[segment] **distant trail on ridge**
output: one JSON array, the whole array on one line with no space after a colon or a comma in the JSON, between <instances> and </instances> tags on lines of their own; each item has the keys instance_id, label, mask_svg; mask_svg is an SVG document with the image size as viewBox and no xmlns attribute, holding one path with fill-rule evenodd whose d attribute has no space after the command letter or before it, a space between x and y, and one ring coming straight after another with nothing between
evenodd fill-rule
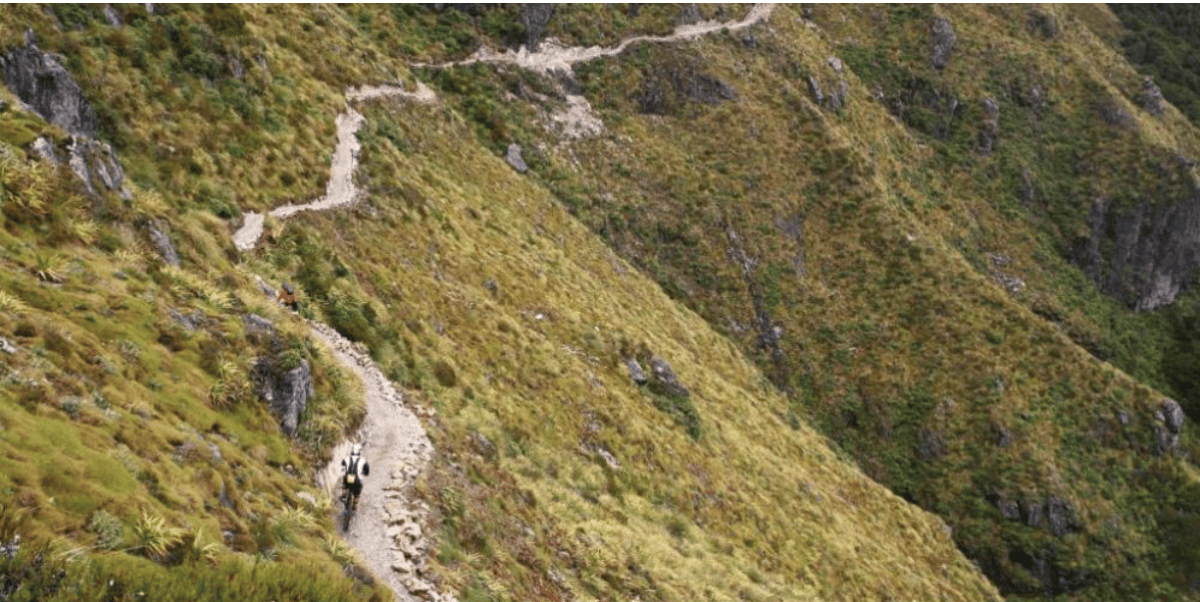
<instances>
[{"instance_id":1,"label":"distant trail on ridge","mask_svg":"<svg viewBox=\"0 0 1200 602\"><path fill-rule=\"evenodd\" d=\"M481 62L490 63L507 63L544 74L559 71L570 72L574 64L606 56L613 56L619 54L632 44L640 42L661 43L677 41L697 37L726 29L733 31L745 28L757 23L771 14L775 4L755 4L743 20L731 22L707 21L677 26L672 34L661 36L637 36L626 39L611 47L566 47L553 37L543 41L536 52L530 52L523 46L517 50L507 50L502 53L483 47L465 60L437 65L443 67L467 65Z\"/></svg>"}]
</instances>

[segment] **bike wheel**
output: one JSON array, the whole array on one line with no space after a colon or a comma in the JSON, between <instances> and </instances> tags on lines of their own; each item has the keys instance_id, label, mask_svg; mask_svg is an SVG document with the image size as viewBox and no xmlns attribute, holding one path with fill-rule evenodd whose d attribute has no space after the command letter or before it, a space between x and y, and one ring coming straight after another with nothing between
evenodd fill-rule
<instances>
[{"instance_id":1,"label":"bike wheel","mask_svg":"<svg viewBox=\"0 0 1200 602\"><path fill-rule=\"evenodd\" d=\"M344 532L348 532L351 519L353 514L352 503L352 494L346 490L341 499L343 506L341 515L342 529Z\"/></svg>"}]
</instances>

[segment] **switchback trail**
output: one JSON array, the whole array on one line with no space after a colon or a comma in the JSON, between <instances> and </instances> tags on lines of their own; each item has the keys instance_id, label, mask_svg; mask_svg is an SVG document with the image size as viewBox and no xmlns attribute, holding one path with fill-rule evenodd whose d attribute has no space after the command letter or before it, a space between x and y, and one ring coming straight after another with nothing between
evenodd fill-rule
<instances>
[{"instance_id":1,"label":"switchback trail","mask_svg":"<svg viewBox=\"0 0 1200 602\"><path fill-rule=\"evenodd\" d=\"M326 324L309 322L312 335L325 343L338 361L356 374L364 386L366 417L358 434L334 448L331 461L317 476L317 481L335 500L340 492L341 460L347 456L353 443L365 443L364 455L373 470L366 480L357 514L343 538L358 551L376 577L386 582L401 602L455 602L453 594L438 592L429 581L425 561L430 548L421 526L429 509L422 503L414 503L407 493L428 463L434 451L418 417L361 346L351 343ZM353 180L360 148L356 134L366 120L350 103L388 97L400 97L428 105L437 101L436 95L420 81L413 92L396 86L367 86L346 90L347 109L336 118L337 143L331 160L330 179L323 197L302 205L285 204L268 212L279 220L304 210L325 210L353 203L359 194ZM444 68L480 62L511 64L545 74L563 72L569 74L573 64L619 53L636 42L662 43L688 39L718 31L743 29L765 19L774 10L772 4L758 4L739 22L706 22L677 26L672 34L664 36L637 36L607 48L564 47L554 39L545 40L537 52L530 53L524 48L499 54L484 47L464 61L439 65ZM603 128L584 96L567 94L568 110L551 118L561 124L566 121L565 135L572 137L597 133ZM248 211L241 228L232 236L236 247L242 252L254 249L263 231L264 215Z\"/></svg>"},{"instance_id":2,"label":"switchback trail","mask_svg":"<svg viewBox=\"0 0 1200 602\"><path fill-rule=\"evenodd\" d=\"M437 100L435 94L422 83L418 83L416 91L411 92L396 86L366 86L358 89L352 88L346 91L347 108L336 119L337 143L331 160L330 177L324 196L309 203L299 205L287 204L269 211L270 215L281 219L304 210L325 210L352 203L359 193L353 181L360 147L356 134L365 121L362 115L348 104L354 101L362 101L392 96L403 97L419 103L431 103ZM254 248L263 231L264 216L256 212L244 213L244 224L233 236L235 246L241 251L248 251Z\"/></svg>"}]
</instances>

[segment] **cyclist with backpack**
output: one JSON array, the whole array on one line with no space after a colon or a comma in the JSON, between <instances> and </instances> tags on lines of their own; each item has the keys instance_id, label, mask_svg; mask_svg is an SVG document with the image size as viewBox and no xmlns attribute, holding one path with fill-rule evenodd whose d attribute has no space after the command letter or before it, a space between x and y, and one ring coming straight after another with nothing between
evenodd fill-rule
<instances>
[{"instance_id":1,"label":"cyclist with backpack","mask_svg":"<svg viewBox=\"0 0 1200 602\"><path fill-rule=\"evenodd\" d=\"M350 510L355 512L363 487L362 478L369 475L369 464L362 456L362 444L354 444L348 458L342 460L342 466L344 470L343 483L345 494L350 496Z\"/></svg>"}]
</instances>

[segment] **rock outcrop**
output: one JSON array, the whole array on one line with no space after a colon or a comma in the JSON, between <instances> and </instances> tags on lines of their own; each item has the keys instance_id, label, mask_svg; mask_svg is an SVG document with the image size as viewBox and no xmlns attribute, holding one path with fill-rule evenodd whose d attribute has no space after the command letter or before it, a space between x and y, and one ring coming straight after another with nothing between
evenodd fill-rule
<instances>
[{"instance_id":1,"label":"rock outcrop","mask_svg":"<svg viewBox=\"0 0 1200 602\"><path fill-rule=\"evenodd\" d=\"M651 391L662 395L680 397L690 396L690 392L683 384L666 361L656 355L650 359L651 375L648 385Z\"/></svg>"},{"instance_id":2,"label":"rock outcrop","mask_svg":"<svg viewBox=\"0 0 1200 602\"><path fill-rule=\"evenodd\" d=\"M311 369L308 360L301 360L299 366L285 371L279 371L272 360L262 357L256 365L255 376L259 397L268 402L271 409L280 421L283 431L290 436L295 436L298 430L300 417L306 408L308 400L314 393Z\"/></svg>"},{"instance_id":3,"label":"rock outcrop","mask_svg":"<svg viewBox=\"0 0 1200 602\"><path fill-rule=\"evenodd\" d=\"M114 150L106 143L94 140L98 130L98 121L94 111L84 97L81 89L57 57L41 51L30 39L27 44L0 56L6 85L29 107L47 121L64 129L72 138L67 151L66 162L83 183L87 194L94 196L105 191L117 192L128 201L132 196L124 184L124 174ZM62 163L50 140L39 138L34 144L35 151L44 158Z\"/></svg>"},{"instance_id":4,"label":"rock outcrop","mask_svg":"<svg viewBox=\"0 0 1200 602\"><path fill-rule=\"evenodd\" d=\"M624 360L632 380L639 386L645 385L649 379L639 362L634 358L628 358Z\"/></svg>"},{"instance_id":5,"label":"rock outcrop","mask_svg":"<svg viewBox=\"0 0 1200 602\"><path fill-rule=\"evenodd\" d=\"M824 86L822 86L822 79L813 74L808 77L809 86L815 102L835 111L839 111L845 106L849 88L844 72L843 62L837 57L831 57L826 61L833 73L832 77L824 77Z\"/></svg>"},{"instance_id":6,"label":"rock outcrop","mask_svg":"<svg viewBox=\"0 0 1200 602\"><path fill-rule=\"evenodd\" d=\"M1200 191L1194 191L1189 199L1173 202L1151 202L1147 200L1127 208L1118 208L1110 198L1097 198L1092 205L1088 222L1090 235L1076 244L1076 261L1103 292L1122 301L1137 311L1150 310L1173 303L1200 265Z\"/></svg>"},{"instance_id":7,"label":"rock outcrop","mask_svg":"<svg viewBox=\"0 0 1200 602\"><path fill-rule=\"evenodd\" d=\"M702 16L696 3L689 3L682 6L676 20L676 25L689 25L697 23L702 20Z\"/></svg>"},{"instance_id":8,"label":"rock outcrop","mask_svg":"<svg viewBox=\"0 0 1200 602\"><path fill-rule=\"evenodd\" d=\"M527 173L528 167L523 158L522 149L519 145L512 143L506 148L505 161L519 173Z\"/></svg>"},{"instance_id":9,"label":"rock outcrop","mask_svg":"<svg viewBox=\"0 0 1200 602\"><path fill-rule=\"evenodd\" d=\"M1004 518L1014 521L1020 521L1030 527L1047 531L1057 538L1079 530L1081 525L1074 506L1069 500L1053 495L1043 499L1032 499L1026 498L1019 501L1014 500L998 490L992 490L986 497L991 504L996 507Z\"/></svg>"},{"instance_id":10,"label":"rock outcrop","mask_svg":"<svg viewBox=\"0 0 1200 602\"><path fill-rule=\"evenodd\" d=\"M1054 540L1079 531L1083 526L1074 505L1070 500L1052 494L1044 498L1021 497L1017 500L996 488L985 495L988 502L995 507L1003 518L1043 532L1040 543L1036 537L1009 549L1005 563L983 554L981 567L993 582L1004 592L1029 595L1039 593L1051 596L1077 591L1087 583L1090 575L1084 570L1068 566L1056 556Z\"/></svg>"},{"instance_id":11,"label":"rock outcrop","mask_svg":"<svg viewBox=\"0 0 1200 602\"><path fill-rule=\"evenodd\" d=\"M84 97L81 89L57 58L40 50L30 39L27 45L15 49L0 57L6 85L24 102L50 123L61 127L70 134L78 136L95 137L98 127L96 115Z\"/></svg>"},{"instance_id":12,"label":"rock outcrop","mask_svg":"<svg viewBox=\"0 0 1200 602\"><path fill-rule=\"evenodd\" d=\"M935 17L931 27L933 46L931 56L931 64L939 70L944 68L948 62L956 41L956 35L953 26L949 20L943 17Z\"/></svg>"},{"instance_id":13,"label":"rock outcrop","mask_svg":"<svg viewBox=\"0 0 1200 602\"><path fill-rule=\"evenodd\" d=\"M1147 76L1144 80L1142 90L1138 97L1139 104L1147 111L1156 117L1161 117L1164 111L1163 104L1165 102L1161 90L1155 83L1152 77Z\"/></svg>"},{"instance_id":14,"label":"rock outcrop","mask_svg":"<svg viewBox=\"0 0 1200 602\"><path fill-rule=\"evenodd\" d=\"M547 26L554 12L555 7L554 3L527 3L521 5L520 14L520 20L525 29L526 35L526 47L529 52L536 51Z\"/></svg>"},{"instance_id":15,"label":"rock outcrop","mask_svg":"<svg viewBox=\"0 0 1200 602\"><path fill-rule=\"evenodd\" d=\"M175 267L180 267L180 262L179 257L169 236L166 232L168 226L163 220L147 220L141 225L145 230L147 236L163 260L168 264Z\"/></svg>"},{"instance_id":16,"label":"rock outcrop","mask_svg":"<svg viewBox=\"0 0 1200 602\"><path fill-rule=\"evenodd\" d=\"M108 192L116 192L123 200L132 200L132 194L125 185L123 169L115 152L109 144L94 139L74 136L68 148L68 163L72 171L84 185L87 193L92 196Z\"/></svg>"},{"instance_id":17,"label":"rock outcrop","mask_svg":"<svg viewBox=\"0 0 1200 602\"><path fill-rule=\"evenodd\" d=\"M739 98L736 90L719 79L701 72L698 66L687 63L685 59L678 61L661 64L655 67L644 77L636 98L641 113L661 115L669 115L679 107L689 102L697 102L713 105L726 101L735 101Z\"/></svg>"},{"instance_id":18,"label":"rock outcrop","mask_svg":"<svg viewBox=\"0 0 1200 602\"><path fill-rule=\"evenodd\" d=\"M982 101L983 117L980 131L978 135L978 143L977 148L979 153L985 156L990 156L994 151L999 135L999 104L994 98L986 98Z\"/></svg>"},{"instance_id":19,"label":"rock outcrop","mask_svg":"<svg viewBox=\"0 0 1200 602\"><path fill-rule=\"evenodd\" d=\"M1156 452L1160 454L1170 453L1178 447L1178 441L1185 417L1181 406L1175 401L1171 399L1165 399L1154 413L1154 417L1156 421L1155 430Z\"/></svg>"}]
</instances>

